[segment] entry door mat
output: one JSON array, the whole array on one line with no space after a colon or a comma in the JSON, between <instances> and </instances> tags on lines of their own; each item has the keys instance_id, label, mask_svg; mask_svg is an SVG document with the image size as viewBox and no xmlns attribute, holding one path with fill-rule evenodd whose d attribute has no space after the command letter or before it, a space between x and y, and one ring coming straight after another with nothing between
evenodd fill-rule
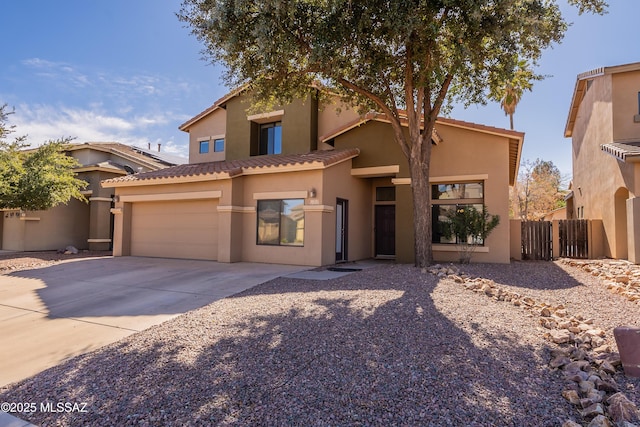
<instances>
[{"instance_id":1,"label":"entry door mat","mask_svg":"<svg viewBox=\"0 0 640 427\"><path fill-rule=\"evenodd\" d=\"M337 272L355 272L364 270L362 268L352 267L330 267L326 270Z\"/></svg>"}]
</instances>

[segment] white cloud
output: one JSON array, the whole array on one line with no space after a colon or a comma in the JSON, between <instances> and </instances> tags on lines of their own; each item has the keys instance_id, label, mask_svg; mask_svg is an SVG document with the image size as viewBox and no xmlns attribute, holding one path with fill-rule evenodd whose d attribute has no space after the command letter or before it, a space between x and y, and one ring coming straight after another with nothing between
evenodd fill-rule
<instances>
[{"instance_id":1,"label":"white cloud","mask_svg":"<svg viewBox=\"0 0 640 427\"><path fill-rule=\"evenodd\" d=\"M91 85L90 77L80 72L69 64L62 62L54 62L39 58L31 58L22 61L22 64L32 69L36 70L35 75L49 79L56 80L57 83L62 84L69 83L76 87L81 87L83 88Z\"/></svg>"},{"instance_id":2,"label":"white cloud","mask_svg":"<svg viewBox=\"0 0 640 427\"><path fill-rule=\"evenodd\" d=\"M149 135L165 134L164 127L173 123L167 116L118 116L96 109L90 110L66 107L56 107L49 105L41 105L31 106L23 104L16 107L16 114L11 117L11 122L16 125L17 135L28 135L27 142L33 147L39 146L47 141L67 137L75 138L74 142L117 142L147 148L150 143L153 150L157 148L157 143L162 144L162 151L185 156L186 152L186 140L182 144L174 142L173 137L166 138L150 136Z\"/></svg>"}]
</instances>

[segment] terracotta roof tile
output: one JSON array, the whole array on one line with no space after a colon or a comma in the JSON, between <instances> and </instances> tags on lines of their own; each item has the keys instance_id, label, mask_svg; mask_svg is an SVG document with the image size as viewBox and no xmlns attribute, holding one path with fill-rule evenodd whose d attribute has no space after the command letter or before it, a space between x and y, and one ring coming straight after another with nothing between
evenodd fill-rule
<instances>
[{"instance_id":1,"label":"terracotta roof tile","mask_svg":"<svg viewBox=\"0 0 640 427\"><path fill-rule=\"evenodd\" d=\"M111 184L139 182L152 180L188 177L205 176L235 177L249 171L261 169L278 168L286 166L319 164L317 165L326 167L357 156L361 152L356 148L340 150L325 150L315 151L304 154L269 155L255 156L247 159L180 165L159 170L124 176L103 181L103 184Z\"/></svg>"}]
</instances>

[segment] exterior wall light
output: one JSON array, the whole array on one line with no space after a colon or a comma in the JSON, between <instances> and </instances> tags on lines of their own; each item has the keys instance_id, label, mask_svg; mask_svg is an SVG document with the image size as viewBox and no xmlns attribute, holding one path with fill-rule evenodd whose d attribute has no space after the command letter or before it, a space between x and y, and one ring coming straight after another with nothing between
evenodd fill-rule
<instances>
[{"instance_id":1,"label":"exterior wall light","mask_svg":"<svg viewBox=\"0 0 640 427\"><path fill-rule=\"evenodd\" d=\"M311 188L309 191L309 197L311 198L315 198L316 196L316 190L315 188Z\"/></svg>"}]
</instances>

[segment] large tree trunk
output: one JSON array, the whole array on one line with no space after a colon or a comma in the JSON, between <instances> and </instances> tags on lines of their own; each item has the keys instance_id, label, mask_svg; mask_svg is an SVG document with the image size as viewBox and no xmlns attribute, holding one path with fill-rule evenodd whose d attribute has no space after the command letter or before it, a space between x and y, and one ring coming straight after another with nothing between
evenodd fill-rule
<instances>
[{"instance_id":1,"label":"large tree trunk","mask_svg":"<svg viewBox=\"0 0 640 427\"><path fill-rule=\"evenodd\" d=\"M429 182L429 166L431 154L431 144L430 139L423 145L422 150L413 149L409 162L413 199L415 254L415 267L425 267L431 264L433 260L432 247L432 217ZM419 152L425 150L424 154Z\"/></svg>"}]
</instances>

